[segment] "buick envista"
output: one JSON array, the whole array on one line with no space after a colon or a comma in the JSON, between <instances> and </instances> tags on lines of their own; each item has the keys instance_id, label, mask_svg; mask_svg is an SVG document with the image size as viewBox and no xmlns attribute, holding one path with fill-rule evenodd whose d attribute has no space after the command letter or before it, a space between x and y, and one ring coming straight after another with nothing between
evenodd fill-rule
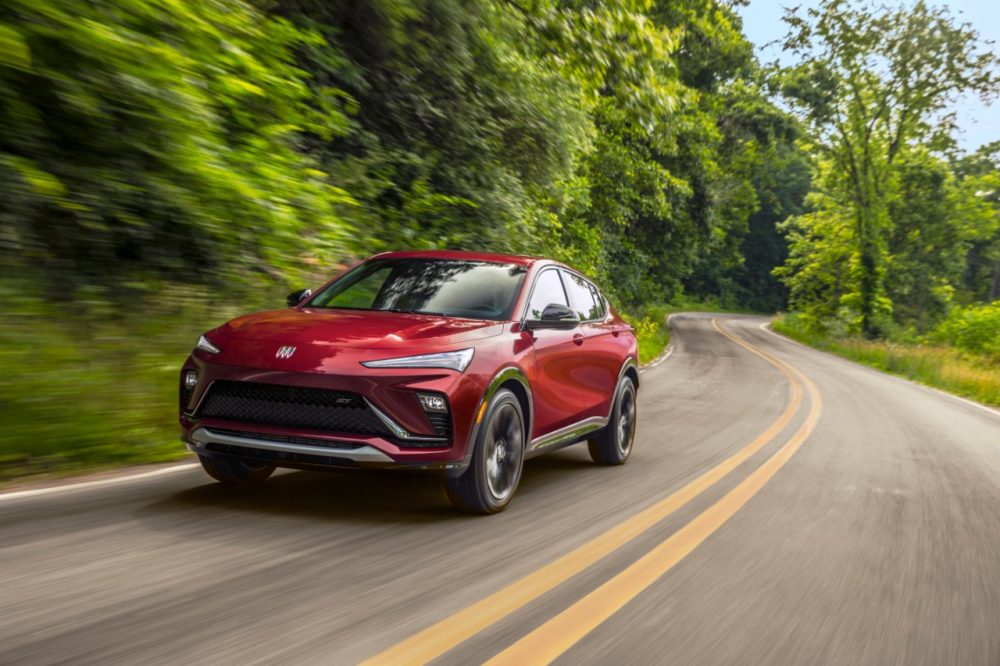
<instances>
[{"instance_id":1,"label":"buick envista","mask_svg":"<svg viewBox=\"0 0 1000 666\"><path fill-rule=\"evenodd\" d=\"M506 508L518 485L525 459L578 442L587 442L592 460L603 465L620 465L629 458L636 430L637 345L634 333L589 278L558 262L530 257L451 251L381 253L353 267L313 292L307 288L289 295L286 308L242 316L202 335L180 374L180 420L183 440L211 477L225 484L252 486L265 481L275 469L405 468L435 471L443 477L447 495L457 507L490 514Z\"/></svg>"}]
</instances>

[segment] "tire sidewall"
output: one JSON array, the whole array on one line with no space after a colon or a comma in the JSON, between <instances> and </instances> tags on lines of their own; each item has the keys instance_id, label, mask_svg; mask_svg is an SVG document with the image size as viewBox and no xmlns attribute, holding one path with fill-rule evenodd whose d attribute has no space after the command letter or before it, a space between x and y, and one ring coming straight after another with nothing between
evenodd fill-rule
<instances>
[{"instance_id":1,"label":"tire sidewall","mask_svg":"<svg viewBox=\"0 0 1000 666\"><path fill-rule=\"evenodd\" d=\"M499 511L507 505L515 494L523 472L524 457L527 435L524 424L525 419L520 403L512 392L506 389L502 389L493 396L488 407L477 436L475 454L474 452L472 470L477 476L481 499L492 511ZM488 480L488 472L485 447L490 425L497 412L506 404L512 405L520 418L522 433L517 475L510 492L505 498L499 499L492 493Z\"/></svg>"},{"instance_id":2,"label":"tire sidewall","mask_svg":"<svg viewBox=\"0 0 1000 666\"><path fill-rule=\"evenodd\" d=\"M612 420L608 425L610 438L614 446L613 454L620 465L629 459L633 450L638 416L635 385L631 377L624 375L616 392ZM635 414L631 427L629 447L627 451L623 452L619 435L618 424L625 395L631 391Z\"/></svg>"}]
</instances>

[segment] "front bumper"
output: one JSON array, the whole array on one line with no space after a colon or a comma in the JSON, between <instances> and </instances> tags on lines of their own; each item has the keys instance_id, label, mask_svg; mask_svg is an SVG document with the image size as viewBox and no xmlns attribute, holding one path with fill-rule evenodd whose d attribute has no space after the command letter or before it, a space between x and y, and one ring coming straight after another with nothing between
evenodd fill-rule
<instances>
[{"instance_id":1,"label":"front bumper","mask_svg":"<svg viewBox=\"0 0 1000 666\"><path fill-rule=\"evenodd\" d=\"M310 444L306 438L297 438L289 442L256 436L252 433L235 434L229 431L199 427L190 434L182 437L188 449L202 457L219 457L232 458L296 469L346 469L355 468L378 469L396 469L438 472L449 476L460 475L466 468L466 462L422 462L416 463L398 462L372 445L350 445L345 442L338 446L329 446L318 440Z\"/></svg>"},{"instance_id":2,"label":"front bumper","mask_svg":"<svg viewBox=\"0 0 1000 666\"><path fill-rule=\"evenodd\" d=\"M202 456L236 457L296 468L339 467L397 468L439 470L460 473L468 463L468 444L484 389L476 375L443 370L366 369L348 374L262 370L209 362L192 354L182 371L197 369L199 377L198 386L192 394L182 394L180 420L182 439L190 450ZM300 388L350 392L360 396L373 412L386 417L411 438L403 438L391 428L383 435L292 427L258 421L254 422L207 417L199 410L202 400L216 381L225 382L253 382ZM447 441L439 441L419 405L416 391L444 393L450 406L451 432Z\"/></svg>"}]
</instances>

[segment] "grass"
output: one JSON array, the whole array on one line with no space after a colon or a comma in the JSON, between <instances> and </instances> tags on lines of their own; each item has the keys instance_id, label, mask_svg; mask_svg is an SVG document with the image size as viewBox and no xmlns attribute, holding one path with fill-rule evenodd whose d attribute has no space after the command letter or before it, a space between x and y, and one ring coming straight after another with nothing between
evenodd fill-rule
<instances>
[{"instance_id":1,"label":"grass","mask_svg":"<svg viewBox=\"0 0 1000 666\"><path fill-rule=\"evenodd\" d=\"M93 303L74 311L33 301L18 300L17 289L0 288L5 314L0 320L0 463L0 484L22 477L55 476L142 463L171 461L189 455L179 441L176 409L179 369L200 334L238 314L239 305L215 302L220 296L174 288L158 293L153 300L135 303L132 312L125 313ZM283 299L274 298L272 305L280 308Z\"/></svg>"},{"instance_id":2,"label":"grass","mask_svg":"<svg viewBox=\"0 0 1000 666\"><path fill-rule=\"evenodd\" d=\"M951 346L943 345L908 344L882 340L871 341L853 337L828 337L806 330L794 315L784 315L773 322L772 329L807 345L833 353L862 364L989 405L1000 406L1000 365L991 357L968 353Z\"/></svg>"}]
</instances>

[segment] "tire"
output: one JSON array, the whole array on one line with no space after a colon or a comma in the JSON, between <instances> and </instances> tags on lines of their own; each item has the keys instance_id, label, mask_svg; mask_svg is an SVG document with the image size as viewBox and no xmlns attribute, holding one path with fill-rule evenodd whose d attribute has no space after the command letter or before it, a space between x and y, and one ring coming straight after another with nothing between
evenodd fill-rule
<instances>
[{"instance_id":1,"label":"tire","mask_svg":"<svg viewBox=\"0 0 1000 666\"><path fill-rule=\"evenodd\" d=\"M524 418L520 404L513 392L502 388L491 399L477 436L475 447L469 467L460 477L445 479L445 491L451 503L462 510L482 514L496 513L505 509L519 484L523 466L525 435Z\"/></svg>"},{"instance_id":2,"label":"tire","mask_svg":"<svg viewBox=\"0 0 1000 666\"><path fill-rule=\"evenodd\" d=\"M276 467L268 464L246 462L241 460L215 457L199 456L200 462L206 473L219 482L226 485L242 487L251 487L260 485L273 473Z\"/></svg>"},{"instance_id":3,"label":"tire","mask_svg":"<svg viewBox=\"0 0 1000 666\"><path fill-rule=\"evenodd\" d=\"M595 463L602 465L620 465L625 463L631 454L636 428L636 391L634 382L627 374L620 383L616 394L610 422L596 437L588 441L589 455Z\"/></svg>"}]
</instances>

